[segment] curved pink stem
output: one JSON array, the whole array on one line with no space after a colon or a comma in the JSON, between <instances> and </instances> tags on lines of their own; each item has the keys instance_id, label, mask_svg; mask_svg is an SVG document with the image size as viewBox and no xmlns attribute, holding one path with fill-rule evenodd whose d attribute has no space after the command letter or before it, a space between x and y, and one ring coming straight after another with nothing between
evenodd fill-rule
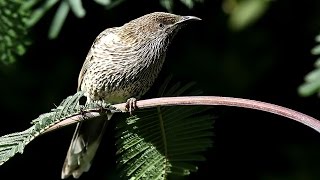
<instances>
[{"instance_id":1,"label":"curved pink stem","mask_svg":"<svg viewBox=\"0 0 320 180\"><path fill-rule=\"evenodd\" d=\"M166 97L150 99L137 101L137 107L141 109L145 108L149 108L157 106L164 106L187 105L214 105L231 106L240 107L259 110L275 114L292 119L310 127L320 133L320 121L312 117L291 109L277 105L269 103L258 101L246 99L229 97L209 96L186 96L182 97ZM121 104L113 105L125 112L125 103Z\"/></svg>"}]
</instances>

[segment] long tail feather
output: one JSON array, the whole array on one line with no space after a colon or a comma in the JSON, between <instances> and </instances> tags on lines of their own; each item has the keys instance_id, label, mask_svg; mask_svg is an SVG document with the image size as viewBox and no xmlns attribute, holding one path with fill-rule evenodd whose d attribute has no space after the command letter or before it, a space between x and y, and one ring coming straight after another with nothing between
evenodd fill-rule
<instances>
[{"instance_id":1,"label":"long tail feather","mask_svg":"<svg viewBox=\"0 0 320 180\"><path fill-rule=\"evenodd\" d=\"M65 161L62 169L61 178L64 179L68 178L71 174L75 178L79 178L83 172L87 172L90 169L91 163L95 155L100 143L109 120L112 115L108 115L107 117L103 116L90 120L83 122L78 123L69 147Z\"/></svg>"}]
</instances>

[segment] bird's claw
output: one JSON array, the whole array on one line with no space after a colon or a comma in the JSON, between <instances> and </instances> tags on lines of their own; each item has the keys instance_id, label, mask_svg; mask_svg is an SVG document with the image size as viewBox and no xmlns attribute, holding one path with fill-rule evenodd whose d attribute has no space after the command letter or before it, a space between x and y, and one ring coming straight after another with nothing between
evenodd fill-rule
<instances>
[{"instance_id":1,"label":"bird's claw","mask_svg":"<svg viewBox=\"0 0 320 180\"><path fill-rule=\"evenodd\" d=\"M136 103L137 99L136 101L136 98L129 98L126 103L126 109L130 114L131 116L132 114L132 112L137 108Z\"/></svg>"},{"instance_id":2,"label":"bird's claw","mask_svg":"<svg viewBox=\"0 0 320 180\"><path fill-rule=\"evenodd\" d=\"M101 114L104 110L103 107L103 105L104 101L102 100L97 100L96 103L96 104L99 109Z\"/></svg>"}]
</instances>

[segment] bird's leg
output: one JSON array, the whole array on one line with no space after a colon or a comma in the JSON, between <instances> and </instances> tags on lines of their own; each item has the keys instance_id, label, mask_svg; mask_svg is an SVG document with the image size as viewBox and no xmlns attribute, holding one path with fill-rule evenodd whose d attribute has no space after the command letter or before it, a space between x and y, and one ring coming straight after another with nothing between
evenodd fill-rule
<instances>
[{"instance_id":1,"label":"bird's leg","mask_svg":"<svg viewBox=\"0 0 320 180\"><path fill-rule=\"evenodd\" d=\"M97 107L98 109L99 107L99 113L102 115L107 115L107 119L110 120L112 116L112 115L111 111L107 108L105 110L105 106L106 102L104 99L100 98L101 99L97 100L94 101Z\"/></svg>"},{"instance_id":2,"label":"bird's leg","mask_svg":"<svg viewBox=\"0 0 320 180\"><path fill-rule=\"evenodd\" d=\"M107 104L108 106L109 107L109 104L106 103L107 102L103 99L100 99L100 104L101 102L100 107L100 113L102 114L106 114L107 115L107 119L110 120L113 114L110 109L108 108L104 109L104 108L106 105Z\"/></svg>"},{"instance_id":3,"label":"bird's leg","mask_svg":"<svg viewBox=\"0 0 320 180\"><path fill-rule=\"evenodd\" d=\"M92 100L87 102L88 106L88 107L92 108L96 108L100 110L99 111L101 114L104 110L103 106L104 102L102 99L97 99L99 100Z\"/></svg>"},{"instance_id":4,"label":"bird's leg","mask_svg":"<svg viewBox=\"0 0 320 180\"><path fill-rule=\"evenodd\" d=\"M87 98L84 96L80 98L79 101L78 105L80 110L80 113L82 117L82 120L86 119L86 117L84 109L86 105Z\"/></svg>"},{"instance_id":5,"label":"bird's leg","mask_svg":"<svg viewBox=\"0 0 320 180\"><path fill-rule=\"evenodd\" d=\"M103 113L104 111L103 105L105 104L105 100L101 98L98 100L97 99L97 103L100 110L100 113Z\"/></svg>"},{"instance_id":6,"label":"bird's leg","mask_svg":"<svg viewBox=\"0 0 320 180\"><path fill-rule=\"evenodd\" d=\"M80 105L80 113L82 117L80 118L83 118L79 121L83 121L87 119L87 117L84 110L84 106Z\"/></svg>"},{"instance_id":7,"label":"bird's leg","mask_svg":"<svg viewBox=\"0 0 320 180\"><path fill-rule=\"evenodd\" d=\"M130 98L129 98L126 103L126 110L129 111L130 115L132 115L132 112L137 108L136 103L137 99L136 101L136 98L132 98L134 97Z\"/></svg>"}]
</instances>

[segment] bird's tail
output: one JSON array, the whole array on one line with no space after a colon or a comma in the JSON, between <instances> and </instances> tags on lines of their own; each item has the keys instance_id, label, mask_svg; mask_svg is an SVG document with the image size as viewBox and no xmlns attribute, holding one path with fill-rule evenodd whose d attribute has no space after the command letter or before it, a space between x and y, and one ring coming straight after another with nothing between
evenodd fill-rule
<instances>
[{"instance_id":1,"label":"bird's tail","mask_svg":"<svg viewBox=\"0 0 320 180\"><path fill-rule=\"evenodd\" d=\"M71 175L75 178L79 178L83 172L87 172L90 168L92 161L98 148L105 130L109 119L111 118L111 115L107 117L103 116L95 117L98 119L93 119L83 122L78 123L69 147L65 161L62 169L61 178L64 179Z\"/></svg>"}]
</instances>

